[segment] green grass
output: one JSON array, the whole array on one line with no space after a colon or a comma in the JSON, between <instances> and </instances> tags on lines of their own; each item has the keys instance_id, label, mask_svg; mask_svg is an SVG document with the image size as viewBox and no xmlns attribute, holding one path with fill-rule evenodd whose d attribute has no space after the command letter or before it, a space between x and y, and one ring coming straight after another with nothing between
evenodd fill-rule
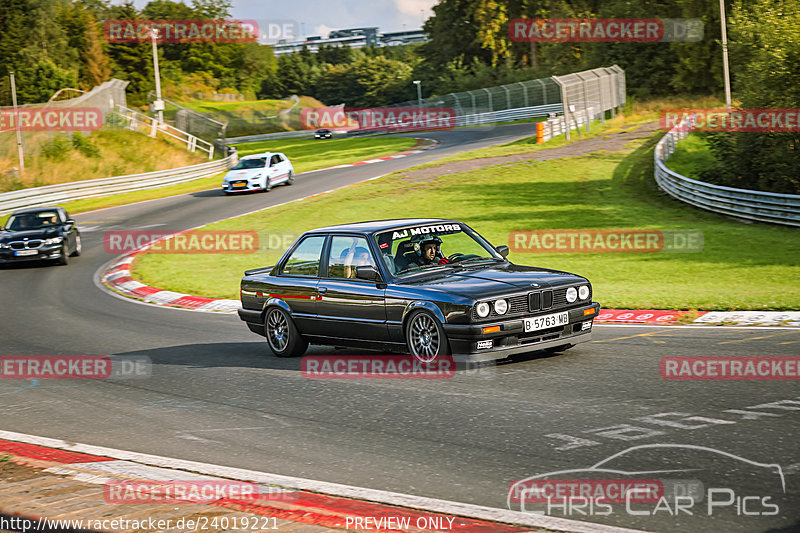
<instances>
[{"instance_id":1,"label":"green grass","mask_svg":"<svg viewBox=\"0 0 800 533\"><path fill-rule=\"evenodd\" d=\"M230 102L222 102L201 100L197 100L180 102L183 106L198 112L205 113L223 113L235 115L248 115L254 112L262 112L275 111L290 108L294 105L294 101L287 99L266 99L262 100L253 100ZM299 107L318 107L323 104L314 98L302 96L299 102Z\"/></svg>"},{"instance_id":2,"label":"green grass","mask_svg":"<svg viewBox=\"0 0 800 533\"><path fill-rule=\"evenodd\" d=\"M438 217L464 220L496 245L508 243L509 231L527 229L643 228L665 230L702 230L706 246L701 253L671 254L550 254L512 253L510 259L516 263L562 269L585 275L594 283L595 299L605 307L725 310L752 309L800 309L800 285L791 281L800 278L800 242L795 229L757 224L744 224L683 205L660 192L653 183L653 147L661 134L657 134L625 152L599 153L565 159L500 165L466 172L442 175L431 180L415 181L397 174L343 188L325 195L210 225L208 229L271 231L294 234L327 224L398 217ZM239 279L245 269L274 264L283 249L274 249L248 255L143 255L134 263L135 277L151 286L210 297L238 298ZM471 153L472 158L484 157L486 149Z\"/></svg>"},{"instance_id":3,"label":"green grass","mask_svg":"<svg viewBox=\"0 0 800 533\"><path fill-rule=\"evenodd\" d=\"M272 151L285 153L293 163L296 173L374 158L399 152L415 146L417 141L411 138L403 137L385 137L344 138L334 138L326 140L302 139L279 139L240 144L236 146L240 157L267 151Z\"/></svg>"},{"instance_id":4,"label":"green grass","mask_svg":"<svg viewBox=\"0 0 800 533\"><path fill-rule=\"evenodd\" d=\"M676 147L676 151L671 155L667 161L668 168L684 176L699 180L701 173L714 167L717 163L705 139L697 134L690 134L686 138L679 141Z\"/></svg>"},{"instance_id":5,"label":"green grass","mask_svg":"<svg viewBox=\"0 0 800 533\"><path fill-rule=\"evenodd\" d=\"M378 137L380 138L338 139L319 141L304 139L289 139L242 144L237 146L240 156L272 150L287 154L294 166L296 173L319 169L395 153L416 145L416 140L408 138L400 138ZM223 173L216 176L159 188L137 191L104 197L83 199L61 204L69 213L76 213L128 204L148 200L218 188L224 175Z\"/></svg>"},{"instance_id":6,"label":"green grass","mask_svg":"<svg viewBox=\"0 0 800 533\"><path fill-rule=\"evenodd\" d=\"M177 141L151 138L140 133L126 130L102 129L85 136L66 136L54 135L50 132L25 132L25 175L12 181L5 171L19 166L16 143L13 132L0 134L0 192L18 189L140 173L181 167L201 163L208 160L199 152L191 153ZM73 137L82 141L82 149L74 145Z\"/></svg>"}]
</instances>

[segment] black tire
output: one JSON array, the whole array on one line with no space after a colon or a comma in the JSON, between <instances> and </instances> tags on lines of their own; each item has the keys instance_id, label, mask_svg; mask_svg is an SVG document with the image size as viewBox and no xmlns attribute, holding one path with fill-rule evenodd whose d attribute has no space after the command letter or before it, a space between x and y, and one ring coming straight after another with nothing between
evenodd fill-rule
<instances>
[{"instance_id":1,"label":"black tire","mask_svg":"<svg viewBox=\"0 0 800 533\"><path fill-rule=\"evenodd\" d=\"M68 265L69 261L69 257L66 239L65 239L62 245L61 250L61 258L57 259L56 264L63 266Z\"/></svg>"},{"instance_id":2,"label":"black tire","mask_svg":"<svg viewBox=\"0 0 800 533\"><path fill-rule=\"evenodd\" d=\"M75 251L70 255L73 257L77 257L81 255L82 249L81 237L79 233L77 236L76 234L76 246Z\"/></svg>"},{"instance_id":3,"label":"black tire","mask_svg":"<svg viewBox=\"0 0 800 533\"><path fill-rule=\"evenodd\" d=\"M287 182L287 186L289 186L293 184L294 182L294 175L292 171L290 171L288 175Z\"/></svg>"},{"instance_id":4,"label":"black tire","mask_svg":"<svg viewBox=\"0 0 800 533\"><path fill-rule=\"evenodd\" d=\"M278 307L270 307L265 314L265 330L267 343L273 353L278 357L293 357L301 355L308 349L308 343L299 333L292 319L287 312Z\"/></svg>"},{"instance_id":5,"label":"black tire","mask_svg":"<svg viewBox=\"0 0 800 533\"><path fill-rule=\"evenodd\" d=\"M441 324L431 313L419 309L411 314L406 324L406 341L408 350L419 362L428 363L434 361L437 357L451 354L448 340Z\"/></svg>"}]
</instances>

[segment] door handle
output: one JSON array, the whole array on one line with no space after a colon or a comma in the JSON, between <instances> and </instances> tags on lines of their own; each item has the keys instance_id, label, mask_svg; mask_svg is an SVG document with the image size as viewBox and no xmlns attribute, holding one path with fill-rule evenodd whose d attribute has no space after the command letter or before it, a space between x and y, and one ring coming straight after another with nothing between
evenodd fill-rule
<instances>
[{"instance_id":1,"label":"door handle","mask_svg":"<svg viewBox=\"0 0 800 533\"><path fill-rule=\"evenodd\" d=\"M318 293L321 294L325 294L327 292L327 288L325 287L318 287Z\"/></svg>"}]
</instances>

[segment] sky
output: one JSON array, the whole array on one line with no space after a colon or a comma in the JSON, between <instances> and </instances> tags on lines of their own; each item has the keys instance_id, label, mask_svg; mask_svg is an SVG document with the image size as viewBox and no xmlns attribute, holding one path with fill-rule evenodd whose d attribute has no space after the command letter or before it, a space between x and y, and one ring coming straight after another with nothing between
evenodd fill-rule
<instances>
[{"instance_id":1,"label":"sky","mask_svg":"<svg viewBox=\"0 0 800 533\"><path fill-rule=\"evenodd\" d=\"M233 0L232 18L262 21L292 21L299 25L302 36L319 35L326 37L331 29L378 26L383 32L420 29L424 18L430 17L432 13L431 9L438 0ZM142 8L147 4L148 0L134 0L136 8ZM191 0L184 0L187 4L191 5ZM115 0L114 3L122 3L122 0Z\"/></svg>"}]
</instances>

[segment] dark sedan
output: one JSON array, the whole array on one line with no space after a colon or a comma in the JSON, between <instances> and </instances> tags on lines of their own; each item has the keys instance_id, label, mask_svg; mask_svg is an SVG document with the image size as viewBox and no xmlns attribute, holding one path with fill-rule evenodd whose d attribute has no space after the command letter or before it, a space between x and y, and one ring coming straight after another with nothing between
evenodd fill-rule
<instances>
[{"instance_id":1,"label":"dark sedan","mask_svg":"<svg viewBox=\"0 0 800 533\"><path fill-rule=\"evenodd\" d=\"M51 260L63 265L67 264L70 256L78 256L81 252L81 237L75 222L63 208L56 207L22 209L15 212L9 217L5 227L0 226L0 263Z\"/></svg>"},{"instance_id":2,"label":"dark sedan","mask_svg":"<svg viewBox=\"0 0 800 533\"><path fill-rule=\"evenodd\" d=\"M451 355L472 361L498 359L520 352L540 350L560 351L590 339L593 319L598 315L599 305L592 302L592 286L586 278L558 270L515 265L507 260L508 246L495 247L461 221L436 219L401 219L347 224L321 228L302 234L274 266L247 271L241 282L242 309L238 313L252 331L266 337L271 350L278 356L295 356L304 353L309 343L409 352L422 362L430 362L440 355Z\"/></svg>"},{"instance_id":3,"label":"dark sedan","mask_svg":"<svg viewBox=\"0 0 800 533\"><path fill-rule=\"evenodd\" d=\"M326 129L319 129L315 132L314 137L316 139L331 139L332 137L332 133L330 130Z\"/></svg>"}]
</instances>

